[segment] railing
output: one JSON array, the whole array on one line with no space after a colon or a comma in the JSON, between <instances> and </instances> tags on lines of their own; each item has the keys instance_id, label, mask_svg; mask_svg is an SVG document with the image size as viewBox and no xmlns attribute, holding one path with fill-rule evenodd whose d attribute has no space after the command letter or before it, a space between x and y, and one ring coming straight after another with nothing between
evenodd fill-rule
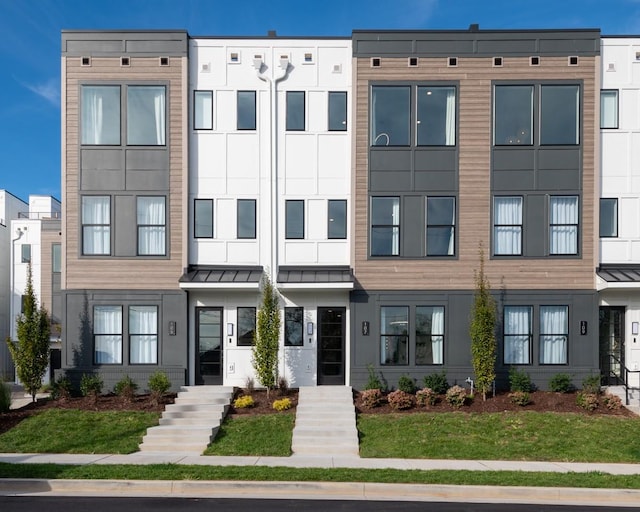
<instances>
[{"instance_id":1,"label":"railing","mask_svg":"<svg viewBox=\"0 0 640 512\"><path fill-rule=\"evenodd\" d=\"M61 211L54 211L52 212L18 212L18 219L61 219Z\"/></svg>"},{"instance_id":2,"label":"railing","mask_svg":"<svg viewBox=\"0 0 640 512\"><path fill-rule=\"evenodd\" d=\"M640 392L640 380L638 386L629 386L629 376L632 374L640 374L640 370L631 370L626 367L618 357L612 354L609 354L611 363L608 370L608 377L614 377L619 380L622 380L622 385L625 392L625 404L630 406L629 394L630 388ZM614 366L618 366L620 374L617 373L613 370ZM638 398L640 406L640 395Z\"/></svg>"}]
</instances>

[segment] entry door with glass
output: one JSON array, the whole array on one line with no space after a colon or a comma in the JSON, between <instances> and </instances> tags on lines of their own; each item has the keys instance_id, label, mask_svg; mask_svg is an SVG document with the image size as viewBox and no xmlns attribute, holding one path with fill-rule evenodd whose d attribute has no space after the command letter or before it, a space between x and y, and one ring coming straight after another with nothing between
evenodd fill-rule
<instances>
[{"instance_id":1,"label":"entry door with glass","mask_svg":"<svg viewBox=\"0 0 640 512\"><path fill-rule=\"evenodd\" d=\"M344 362L345 328L345 324L346 308L336 307L338 308L318 308L318 385L345 385L345 380Z\"/></svg>"},{"instance_id":2,"label":"entry door with glass","mask_svg":"<svg viewBox=\"0 0 640 512\"><path fill-rule=\"evenodd\" d=\"M223 383L222 366L223 362L222 339L222 308L196 308L197 323L196 328L196 367L197 371L196 380L196 384L213 385L220 385Z\"/></svg>"},{"instance_id":3,"label":"entry door with glass","mask_svg":"<svg viewBox=\"0 0 640 512\"><path fill-rule=\"evenodd\" d=\"M624 379L623 373L625 362L624 328L625 318L625 307L606 307L602 306L599 311L599 324L600 368L602 379L604 385L615 385L622 384Z\"/></svg>"}]
</instances>

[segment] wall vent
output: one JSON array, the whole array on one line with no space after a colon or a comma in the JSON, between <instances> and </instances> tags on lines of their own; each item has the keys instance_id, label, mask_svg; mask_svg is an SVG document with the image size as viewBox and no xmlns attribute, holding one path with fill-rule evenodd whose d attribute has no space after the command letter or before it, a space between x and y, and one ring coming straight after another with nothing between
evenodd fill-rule
<instances>
[{"instance_id":1,"label":"wall vent","mask_svg":"<svg viewBox=\"0 0 640 512\"><path fill-rule=\"evenodd\" d=\"M130 58L128 57L123 57L125 56L121 57L121 63L120 61L121 67L129 67L130 65Z\"/></svg>"},{"instance_id":2,"label":"wall vent","mask_svg":"<svg viewBox=\"0 0 640 512\"><path fill-rule=\"evenodd\" d=\"M201 66L200 71L203 73L208 73L211 71L211 67L210 63L202 63Z\"/></svg>"},{"instance_id":3,"label":"wall vent","mask_svg":"<svg viewBox=\"0 0 640 512\"><path fill-rule=\"evenodd\" d=\"M303 58L303 64L313 64L314 62L313 54L310 52L305 52Z\"/></svg>"},{"instance_id":4,"label":"wall vent","mask_svg":"<svg viewBox=\"0 0 640 512\"><path fill-rule=\"evenodd\" d=\"M159 60L159 65L162 66L169 66L169 57L160 57Z\"/></svg>"},{"instance_id":5,"label":"wall vent","mask_svg":"<svg viewBox=\"0 0 640 512\"><path fill-rule=\"evenodd\" d=\"M379 58L371 58L371 67L380 67L381 65L381 59Z\"/></svg>"},{"instance_id":6,"label":"wall vent","mask_svg":"<svg viewBox=\"0 0 640 512\"><path fill-rule=\"evenodd\" d=\"M342 73L342 65L340 64L335 64L332 71L334 74L338 74Z\"/></svg>"},{"instance_id":7,"label":"wall vent","mask_svg":"<svg viewBox=\"0 0 640 512\"><path fill-rule=\"evenodd\" d=\"M493 67L502 67L503 65L503 58L501 57L494 57L493 60Z\"/></svg>"},{"instance_id":8,"label":"wall vent","mask_svg":"<svg viewBox=\"0 0 640 512\"><path fill-rule=\"evenodd\" d=\"M86 57L81 57L81 66L83 66L87 67L91 66L91 57L85 56Z\"/></svg>"},{"instance_id":9,"label":"wall vent","mask_svg":"<svg viewBox=\"0 0 640 512\"><path fill-rule=\"evenodd\" d=\"M240 52L236 51L232 52L230 52L228 56L228 63L233 64L237 64L241 63L241 56Z\"/></svg>"},{"instance_id":10,"label":"wall vent","mask_svg":"<svg viewBox=\"0 0 640 512\"><path fill-rule=\"evenodd\" d=\"M568 65L571 66L577 66L579 61L578 60L578 56L570 56L568 59Z\"/></svg>"},{"instance_id":11,"label":"wall vent","mask_svg":"<svg viewBox=\"0 0 640 512\"><path fill-rule=\"evenodd\" d=\"M615 72L616 70L615 63L609 63L607 67L607 72Z\"/></svg>"},{"instance_id":12,"label":"wall vent","mask_svg":"<svg viewBox=\"0 0 640 512\"><path fill-rule=\"evenodd\" d=\"M448 67L457 67L458 63L458 61L457 57L449 57L448 60Z\"/></svg>"},{"instance_id":13,"label":"wall vent","mask_svg":"<svg viewBox=\"0 0 640 512\"><path fill-rule=\"evenodd\" d=\"M416 57L410 57L408 60L408 66L410 67L414 67L418 66L418 58Z\"/></svg>"},{"instance_id":14,"label":"wall vent","mask_svg":"<svg viewBox=\"0 0 640 512\"><path fill-rule=\"evenodd\" d=\"M536 56L532 56L531 58L530 56L530 65L533 66L539 66L540 64L540 57Z\"/></svg>"}]
</instances>

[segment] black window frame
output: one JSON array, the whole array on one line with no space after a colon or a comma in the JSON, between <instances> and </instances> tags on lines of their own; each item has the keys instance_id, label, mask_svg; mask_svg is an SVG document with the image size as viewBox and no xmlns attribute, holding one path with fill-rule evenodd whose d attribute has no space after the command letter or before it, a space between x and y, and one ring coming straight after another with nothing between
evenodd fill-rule
<instances>
[{"instance_id":1,"label":"black window frame","mask_svg":"<svg viewBox=\"0 0 640 512\"><path fill-rule=\"evenodd\" d=\"M619 219L618 202L618 198L600 198L599 219L599 238L618 238ZM613 216L612 220L613 232L612 234L603 234L603 219L602 215L604 210L603 205L604 202L611 202L613 206Z\"/></svg>"},{"instance_id":2,"label":"black window frame","mask_svg":"<svg viewBox=\"0 0 640 512\"><path fill-rule=\"evenodd\" d=\"M136 255L143 257L165 257L168 251L167 222L168 213L167 208L168 203L167 200L167 196L163 195L140 195L136 197ZM162 198L164 202L164 216L162 224L140 224L138 221L138 201L144 198ZM163 251L160 253L143 253L140 249L141 238L140 234L142 229L149 228L155 228L160 227L164 228L164 238Z\"/></svg>"},{"instance_id":3,"label":"black window frame","mask_svg":"<svg viewBox=\"0 0 640 512\"><path fill-rule=\"evenodd\" d=\"M112 199L111 195L82 195L80 201L80 213L81 221L80 225L81 235L81 245L80 250L82 256L97 257L102 257L111 256L113 251L112 246L113 248L112 229L111 231L113 216ZM83 207L83 200L86 198L104 198L108 199L108 206L109 210L108 217L108 224L90 224L84 222ZM108 227L109 239L109 244L108 251L100 253L94 252L85 252L85 228L91 228L93 227Z\"/></svg>"},{"instance_id":4,"label":"black window frame","mask_svg":"<svg viewBox=\"0 0 640 512\"><path fill-rule=\"evenodd\" d=\"M286 110L285 114L286 126L286 131L305 131L306 127L306 95L305 91L295 91L286 91ZM302 102L301 109L299 102L301 97Z\"/></svg>"},{"instance_id":5,"label":"black window frame","mask_svg":"<svg viewBox=\"0 0 640 512\"><path fill-rule=\"evenodd\" d=\"M238 239L257 239L257 204L256 199L244 199L237 199L236 210L236 233ZM253 204L253 215L251 219L251 226L252 230L248 234L244 234L244 230L241 229L241 214L244 210L239 206L242 204Z\"/></svg>"},{"instance_id":6,"label":"black window frame","mask_svg":"<svg viewBox=\"0 0 640 512\"><path fill-rule=\"evenodd\" d=\"M32 255L31 244L27 243L25 244L21 244L21 263L31 263Z\"/></svg>"},{"instance_id":7,"label":"black window frame","mask_svg":"<svg viewBox=\"0 0 640 512\"><path fill-rule=\"evenodd\" d=\"M94 366L100 366L104 365L109 366L122 366L124 363L124 315L123 306L119 304L97 304L93 306L91 327L92 329L92 338L93 344L92 349L92 362ZM120 336L120 362L109 363L101 362L97 362L96 355L96 338L99 336ZM95 327L95 318L96 310L101 307L116 308L120 309L120 332L108 333L110 332L96 332Z\"/></svg>"},{"instance_id":8,"label":"black window frame","mask_svg":"<svg viewBox=\"0 0 640 512\"><path fill-rule=\"evenodd\" d=\"M348 235L347 231L348 227L347 216L348 212L347 207L347 199L330 199L327 203L327 239L347 239ZM341 223L338 233L332 233L332 226L335 230L336 223L334 214L332 217L332 205L336 206L340 205L343 210L344 216L343 223Z\"/></svg>"},{"instance_id":9,"label":"black window frame","mask_svg":"<svg viewBox=\"0 0 640 512\"><path fill-rule=\"evenodd\" d=\"M285 239L290 240L301 240L305 238L305 200L294 200L290 199L285 201ZM295 233L291 231L293 227L290 222L290 216L294 213L301 214L301 233ZM294 212L291 208L297 207L301 208L300 212Z\"/></svg>"},{"instance_id":10,"label":"black window frame","mask_svg":"<svg viewBox=\"0 0 640 512\"><path fill-rule=\"evenodd\" d=\"M255 90L238 90L236 96L236 127L238 131L256 131L257 127L257 95ZM241 96L245 98L245 95L253 100L253 112L247 117L252 117L251 122L241 125L240 107L241 103L240 100Z\"/></svg>"},{"instance_id":11,"label":"black window frame","mask_svg":"<svg viewBox=\"0 0 640 512\"><path fill-rule=\"evenodd\" d=\"M80 84L79 99L80 109L79 130L79 138L81 146L109 146L114 147L123 145L122 129L123 121L123 109L122 105L123 99L123 88L126 92L126 85L116 84L85 83ZM83 92L87 88L103 88L118 89L118 118L117 127L118 141L116 142L99 143L91 142L85 142L83 138L84 134L84 120L83 118L85 109L84 104L84 97Z\"/></svg>"},{"instance_id":12,"label":"black window frame","mask_svg":"<svg viewBox=\"0 0 640 512\"><path fill-rule=\"evenodd\" d=\"M380 353L380 362L381 366L408 366L410 361L410 351L409 347L410 339L409 333L410 317L410 307L403 305L381 305L379 314L380 322L380 343L379 347ZM385 327L382 321L383 314L382 313L383 309L392 309L390 308L398 309L403 308L406 312L405 320L401 320L400 323L406 323L404 333L397 333L385 332ZM387 338L394 338L396 342L395 348L393 354L397 353L397 348L400 343L400 338L404 339L405 353L405 360L401 362L394 362L389 360L387 347L389 346ZM385 349L383 352L383 345ZM383 359L383 353L385 357Z\"/></svg>"},{"instance_id":13,"label":"black window frame","mask_svg":"<svg viewBox=\"0 0 640 512\"><path fill-rule=\"evenodd\" d=\"M510 304L504 306L502 314L503 330L503 352L502 357L504 366L530 366L533 364L533 360L534 314L534 308L532 305L524 304ZM507 333L506 328L507 324L505 320L506 313L508 308L528 308L529 313L528 317L529 321L529 333ZM507 361L507 338L522 338L527 336L528 340L528 345L527 362L522 363Z\"/></svg>"},{"instance_id":14,"label":"black window frame","mask_svg":"<svg viewBox=\"0 0 640 512\"><path fill-rule=\"evenodd\" d=\"M539 319L538 348L538 364L541 366L567 366L569 363L569 350L571 318L570 317L571 314L569 305L565 304L541 304L539 307ZM559 336L565 338L565 343L564 362L543 362L542 359L543 352L541 347L543 338L545 336ZM543 332L542 320L543 316L542 312L544 308L564 308L565 312L565 332Z\"/></svg>"},{"instance_id":15,"label":"black window frame","mask_svg":"<svg viewBox=\"0 0 640 512\"><path fill-rule=\"evenodd\" d=\"M210 198L194 198L193 230L194 238L199 239L207 239L214 238L214 200ZM210 234L203 235L199 235L198 224L198 204L206 204L210 204L211 215L210 222Z\"/></svg>"},{"instance_id":16,"label":"black window frame","mask_svg":"<svg viewBox=\"0 0 640 512\"><path fill-rule=\"evenodd\" d=\"M415 340L415 366L443 366L444 362L446 335L446 306L439 304L437 305L416 305L414 309L415 311L415 325L413 329ZM419 325L418 321L419 309L427 309L442 308L443 322L443 334L433 334L432 324L430 324L431 329L429 333L420 331L418 329ZM431 362L423 362L419 361L418 339L422 337L428 337L433 349L433 344L434 338L441 338L442 348L442 352L440 355L443 361L439 362L433 362L433 351L431 357ZM431 321L433 320L433 314L432 312Z\"/></svg>"},{"instance_id":17,"label":"black window frame","mask_svg":"<svg viewBox=\"0 0 640 512\"><path fill-rule=\"evenodd\" d=\"M255 307L246 307L237 307L237 340L236 342L237 346L252 346L254 343L254 337L256 328L257 308ZM245 331L244 329L243 323L247 318L243 315L241 315L241 311L249 314L249 319L252 320L252 329ZM240 322L242 318L243 322Z\"/></svg>"},{"instance_id":18,"label":"black window frame","mask_svg":"<svg viewBox=\"0 0 640 512\"><path fill-rule=\"evenodd\" d=\"M378 147L411 147L412 143L412 98L413 86L409 84L383 84L375 83L370 86L370 99L369 142L369 146L373 148ZM399 119L404 123L406 120L406 142L404 139L399 143L392 139L391 135L392 131L388 130L386 132L382 131L376 134L373 128L378 128L378 126L374 126L373 122L376 117L374 106L376 102L373 94L378 91L391 90L391 89L404 90L408 93L407 98L401 98L407 102L406 107L406 118ZM398 118L398 111L396 108L394 118Z\"/></svg>"},{"instance_id":19,"label":"black window frame","mask_svg":"<svg viewBox=\"0 0 640 512\"><path fill-rule=\"evenodd\" d=\"M620 102L620 95L618 89L601 89L600 94L600 129L619 129ZM603 93L615 93L615 126L604 126L602 121L606 118L603 114L604 106L604 97Z\"/></svg>"},{"instance_id":20,"label":"black window frame","mask_svg":"<svg viewBox=\"0 0 640 512\"><path fill-rule=\"evenodd\" d=\"M581 220L580 195L576 194L559 194L549 196L548 201L548 209L549 215L548 224L549 234L548 238L549 248L549 256L576 256L580 254L580 242L581 244L580 230ZM552 223L552 212L551 203L554 198L561 198L564 197L576 198L577 220L577 224L567 223ZM555 227L561 227L574 226L576 229L575 240L576 248L576 252L552 252L552 245L551 241L553 229Z\"/></svg>"},{"instance_id":21,"label":"black window frame","mask_svg":"<svg viewBox=\"0 0 640 512\"><path fill-rule=\"evenodd\" d=\"M492 214L492 255L499 257L514 257L523 256L524 252L524 236L525 198L520 195L493 195ZM521 215L519 224L498 224L496 221L496 211L495 204L498 199L520 199L520 213ZM518 253L506 253L498 252L496 245L497 240L496 231L498 227L506 227L519 228L520 236L520 245Z\"/></svg>"},{"instance_id":22,"label":"black window frame","mask_svg":"<svg viewBox=\"0 0 640 512\"><path fill-rule=\"evenodd\" d=\"M492 135L493 145L497 147L512 146L525 147L535 145L536 139L535 135L536 131L536 84L532 83L524 82L522 83L497 83L493 84L493 112ZM530 91L530 96L531 100L529 112L530 118L528 127L517 128L519 133L514 133L504 138L502 133L498 134L499 107L498 90L516 89L515 88L523 89L527 87ZM528 136L530 138L525 141L523 139ZM499 142L499 138L504 140Z\"/></svg>"},{"instance_id":23,"label":"black window frame","mask_svg":"<svg viewBox=\"0 0 640 512\"><path fill-rule=\"evenodd\" d=\"M304 347L304 307L285 307L284 312L284 346L293 347ZM298 334L291 329L294 324L299 325L299 341L297 338L294 343L290 340L293 336Z\"/></svg>"},{"instance_id":24,"label":"black window frame","mask_svg":"<svg viewBox=\"0 0 640 512\"><path fill-rule=\"evenodd\" d=\"M451 258L456 256L456 236L457 232L456 227L457 214L456 203L456 196L426 196L425 213L425 256L429 258ZM432 231L433 229L451 228L453 239L453 252L450 254L430 254L429 241L429 235L430 227ZM453 224L434 224L430 223L428 212L429 210L429 202L432 201L442 200L443 199L449 199L453 201Z\"/></svg>"},{"instance_id":25,"label":"black window frame","mask_svg":"<svg viewBox=\"0 0 640 512\"><path fill-rule=\"evenodd\" d=\"M155 83L144 84L140 83L131 83L126 85L126 96L125 100L126 106L126 120L125 122L126 132L125 136L126 140L126 146L141 147L148 147L152 148L156 147L160 148L168 146L168 126L169 120L168 116L169 108L169 97L167 85ZM131 133L134 131L130 129L130 123L132 119L135 119L135 116L131 116L131 111L129 103L130 99L130 89L137 89L162 88L164 95L164 108L163 143L140 143L130 142Z\"/></svg>"},{"instance_id":26,"label":"black window frame","mask_svg":"<svg viewBox=\"0 0 640 512\"><path fill-rule=\"evenodd\" d=\"M62 252L61 254L62 244L60 243L53 243L51 247L51 253L52 273L61 273L62 263Z\"/></svg>"},{"instance_id":27,"label":"black window frame","mask_svg":"<svg viewBox=\"0 0 640 512\"><path fill-rule=\"evenodd\" d=\"M371 257L399 257L400 253L401 239L401 200L400 196L371 196L370 201L370 248L369 252ZM398 224L374 224L374 202L379 199L396 199L398 204ZM392 238L394 233L394 229L397 229L397 236L398 240L397 245L397 253L393 254L393 250L390 254L374 254L373 249L373 230L377 228L391 229Z\"/></svg>"},{"instance_id":28,"label":"black window frame","mask_svg":"<svg viewBox=\"0 0 640 512\"><path fill-rule=\"evenodd\" d=\"M128 338L128 342L129 364L133 365L150 366L157 366L159 363L159 349L160 335L159 337L160 310L159 306L154 304L132 304L127 307L128 317L127 315ZM131 319L132 309L138 307L142 307L155 308L156 316L155 333L139 333L133 332ZM133 362L132 351L133 346L132 339L135 336L155 336L155 347L156 351L155 356L155 362Z\"/></svg>"},{"instance_id":29,"label":"black window frame","mask_svg":"<svg viewBox=\"0 0 640 512\"><path fill-rule=\"evenodd\" d=\"M214 112L213 99L213 90L197 90L197 89L193 91L193 131L213 131L213 116ZM197 125L196 108L196 99L199 95L207 93L210 98L211 102L210 120L210 127L202 127Z\"/></svg>"},{"instance_id":30,"label":"black window frame","mask_svg":"<svg viewBox=\"0 0 640 512\"><path fill-rule=\"evenodd\" d=\"M346 91L328 91L328 114L327 125L328 131L347 131L348 127L348 96ZM338 111L340 113L339 118L332 121L332 117L338 115ZM341 103L336 104L337 100ZM345 105L341 105L343 101Z\"/></svg>"},{"instance_id":31,"label":"black window frame","mask_svg":"<svg viewBox=\"0 0 640 512\"><path fill-rule=\"evenodd\" d=\"M415 85L415 114L415 118L412 123L415 127L415 146L422 148L452 148L457 146L458 108L458 86L451 84L427 84L419 83ZM429 129L424 127L423 122L428 126L430 118L420 119L421 105L423 104L421 100L422 97L420 93L424 90L429 95L431 95L431 91L436 90L446 90L453 89L454 105L453 112L454 116L453 125L453 139L452 143L446 143L446 130L445 133L445 143L440 143L426 142L420 143L421 128Z\"/></svg>"}]
</instances>

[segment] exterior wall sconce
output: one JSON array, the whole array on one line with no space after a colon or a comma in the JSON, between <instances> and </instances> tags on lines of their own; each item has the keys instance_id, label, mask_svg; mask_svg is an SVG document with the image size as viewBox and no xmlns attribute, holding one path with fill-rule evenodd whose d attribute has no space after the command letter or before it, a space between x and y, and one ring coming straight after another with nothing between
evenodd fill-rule
<instances>
[{"instance_id":1,"label":"exterior wall sconce","mask_svg":"<svg viewBox=\"0 0 640 512\"><path fill-rule=\"evenodd\" d=\"M314 330L314 326L313 322L308 322L307 325L307 333L308 335L312 335Z\"/></svg>"},{"instance_id":2,"label":"exterior wall sconce","mask_svg":"<svg viewBox=\"0 0 640 512\"><path fill-rule=\"evenodd\" d=\"M638 335L639 333L639 327L640 323L638 322L632 322L632 335Z\"/></svg>"},{"instance_id":3,"label":"exterior wall sconce","mask_svg":"<svg viewBox=\"0 0 640 512\"><path fill-rule=\"evenodd\" d=\"M234 328L234 324L232 323L227 323L227 335L229 336L233 336Z\"/></svg>"}]
</instances>

